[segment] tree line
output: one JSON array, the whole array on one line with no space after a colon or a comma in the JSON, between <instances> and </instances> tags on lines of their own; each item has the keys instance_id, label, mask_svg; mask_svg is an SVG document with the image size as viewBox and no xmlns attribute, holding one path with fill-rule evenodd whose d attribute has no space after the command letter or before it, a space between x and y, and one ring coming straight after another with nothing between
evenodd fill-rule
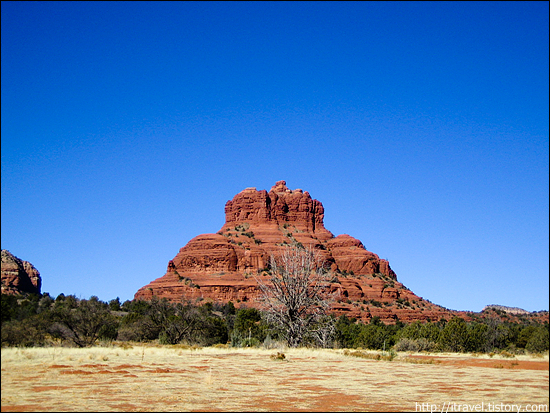
<instances>
[{"instance_id":1,"label":"tree line","mask_svg":"<svg viewBox=\"0 0 550 413\"><path fill-rule=\"evenodd\" d=\"M55 343L80 347L90 346L100 342L142 342L155 341L162 344L184 344L206 346L221 344L237 347L258 346L273 347L282 342L289 344L287 326L273 318L272 314L253 308L237 308L232 304L179 302L175 303L154 297L151 301L132 300L121 303L118 298L105 303L94 296L87 299L61 294L54 299L47 293L41 295L14 296L1 294L2 346L43 346ZM354 348L406 351L499 352L506 354L539 353L549 350L549 322L538 323L526 317L518 322L503 321L497 316L468 321L457 317L440 321L385 324L376 316L368 324L343 315L339 317L324 314L319 318L313 318L302 329L298 345L311 347ZM290 339L296 341L297 336L293 335Z\"/></svg>"},{"instance_id":2,"label":"tree line","mask_svg":"<svg viewBox=\"0 0 550 413\"><path fill-rule=\"evenodd\" d=\"M254 276L262 294L262 311L255 308L235 308L232 302L221 304L184 301L174 303L155 297L150 301L136 300L120 303L119 298L104 303L93 295L89 300L61 294L54 300L49 294L29 296L21 299L2 295L2 345L43 345L50 340L59 341L81 347L93 345L99 340L142 341L158 340L161 344L187 343L205 346L219 344L237 346L270 346L282 342L291 347L306 346L404 350L418 351L487 352L495 351L522 352L540 352L549 350L548 323L541 325L526 322L516 324L504 323L498 318L489 318L481 322L469 322L457 317L447 321L443 319L437 322L386 325L374 316L368 325L343 316L336 319L329 311L332 303L338 299L336 291L330 291L331 280L333 276L315 249L296 243L281 249L277 256L271 254L266 279L259 275Z\"/></svg>"}]
</instances>

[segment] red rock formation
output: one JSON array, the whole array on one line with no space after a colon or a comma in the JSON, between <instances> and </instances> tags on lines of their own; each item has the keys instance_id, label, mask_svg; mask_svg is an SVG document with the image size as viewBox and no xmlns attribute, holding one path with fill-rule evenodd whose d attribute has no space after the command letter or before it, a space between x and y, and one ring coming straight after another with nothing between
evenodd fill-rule
<instances>
[{"instance_id":1,"label":"red rock formation","mask_svg":"<svg viewBox=\"0 0 550 413\"><path fill-rule=\"evenodd\" d=\"M41 294L41 278L39 272L31 263L21 260L6 250L2 249L1 252L1 294L21 294L30 293Z\"/></svg>"},{"instance_id":2,"label":"red rock formation","mask_svg":"<svg viewBox=\"0 0 550 413\"><path fill-rule=\"evenodd\" d=\"M258 224L262 225L273 224L275 229L280 225L289 225L294 226L295 230L314 234L316 238L326 240L334 236L324 228L323 220L324 216L324 209L321 202L312 199L308 192L304 192L300 189L293 190L287 189L285 181L278 181L269 192L264 190L258 191L254 188L247 188L235 196L232 200L227 202L225 207L226 222L221 232L237 224L246 223L253 225Z\"/></svg>"},{"instance_id":3,"label":"red rock formation","mask_svg":"<svg viewBox=\"0 0 550 413\"><path fill-rule=\"evenodd\" d=\"M183 299L241 303L251 306L258 305L260 294L254 276L261 275L268 264L270 256L290 244L297 243L315 248L336 277L331 289L340 293L340 301L333 307L335 314L345 314L366 321L377 315L385 322L394 322L398 318L403 321L448 318L452 315L450 311L430 303L417 296L399 282L389 263L366 249L360 241L348 235L335 236L323 226L324 209L321 203L300 189L290 190L284 181L279 181L269 191L246 188L225 204L226 222L217 234L202 234L190 240L169 263L166 274L138 290L135 299L149 299L154 296L165 297L173 301L178 301Z\"/></svg>"},{"instance_id":4,"label":"red rock formation","mask_svg":"<svg viewBox=\"0 0 550 413\"><path fill-rule=\"evenodd\" d=\"M379 273L388 275L392 278L396 279L396 275L391 269L387 260L382 260L375 254L366 250L360 241L346 234L343 234L327 241L327 246L332 253L337 267L343 272L355 274L372 274Z\"/></svg>"}]
</instances>

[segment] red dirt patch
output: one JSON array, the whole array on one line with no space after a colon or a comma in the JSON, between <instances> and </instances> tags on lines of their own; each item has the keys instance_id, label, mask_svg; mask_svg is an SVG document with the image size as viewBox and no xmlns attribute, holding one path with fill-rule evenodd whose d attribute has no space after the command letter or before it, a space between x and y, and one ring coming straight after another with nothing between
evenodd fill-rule
<instances>
[{"instance_id":1,"label":"red dirt patch","mask_svg":"<svg viewBox=\"0 0 550 413\"><path fill-rule=\"evenodd\" d=\"M152 369L146 370L146 372L157 373L171 373L176 372L175 370L164 368L155 368L157 369Z\"/></svg>"},{"instance_id":2,"label":"red dirt patch","mask_svg":"<svg viewBox=\"0 0 550 413\"><path fill-rule=\"evenodd\" d=\"M68 370L66 371L61 371L60 374L78 374L89 375L94 374L96 373L88 371L82 370Z\"/></svg>"},{"instance_id":3,"label":"red dirt patch","mask_svg":"<svg viewBox=\"0 0 550 413\"><path fill-rule=\"evenodd\" d=\"M44 407L40 405L8 405L4 406L1 406L1 412L26 412L39 411L43 411Z\"/></svg>"},{"instance_id":4,"label":"red dirt patch","mask_svg":"<svg viewBox=\"0 0 550 413\"><path fill-rule=\"evenodd\" d=\"M32 388L34 392L39 392L53 390L62 390L70 388L69 386L36 386Z\"/></svg>"},{"instance_id":5,"label":"red dirt patch","mask_svg":"<svg viewBox=\"0 0 550 413\"><path fill-rule=\"evenodd\" d=\"M114 369L125 369L130 368L128 369L135 368L143 368L142 366L138 365L122 364L122 365L111 367Z\"/></svg>"},{"instance_id":6,"label":"red dirt patch","mask_svg":"<svg viewBox=\"0 0 550 413\"><path fill-rule=\"evenodd\" d=\"M511 360L476 359L460 359L441 357L436 357L416 355L412 355L407 358L427 360L431 360L435 363L460 367L478 367L501 368L507 368L521 370L549 370L550 366L549 361L543 361Z\"/></svg>"},{"instance_id":7,"label":"red dirt patch","mask_svg":"<svg viewBox=\"0 0 550 413\"><path fill-rule=\"evenodd\" d=\"M137 406L129 403L123 403L119 404L115 404L111 406L115 408L119 411L135 411L137 408Z\"/></svg>"}]
</instances>

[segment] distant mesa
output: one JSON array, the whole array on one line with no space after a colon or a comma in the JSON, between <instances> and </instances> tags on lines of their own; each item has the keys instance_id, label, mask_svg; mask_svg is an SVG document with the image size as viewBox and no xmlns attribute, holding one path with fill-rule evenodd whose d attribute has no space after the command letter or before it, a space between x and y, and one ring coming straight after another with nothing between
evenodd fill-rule
<instances>
[{"instance_id":1,"label":"distant mesa","mask_svg":"<svg viewBox=\"0 0 550 413\"><path fill-rule=\"evenodd\" d=\"M9 252L8 250L2 249L1 252L1 293L11 295L32 293L41 295L41 279L40 274L36 268L29 262L20 259Z\"/></svg>"},{"instance_id":2,"label":"distant mesa","mask_svg":"<svg viewBox=\"0 0 550 413\"><path fill-rule=\"evenodd\" d=\"M526 310L516 307L511 307L500 305L490 304L492 305L488 305L483 308L482 312L493 309L494 310L498 310L503 311L510 314L529 314L530 312Z\"/></svg>"},{"instance_id":3,"label":"distant mesa","mask_svg":"<svg viewBox=\"0 0 550 413\"><path fill-rule=\"evenodd\" d=\"M253 275L266 274L270 256L288 245L294 244L315 248L335 276L330 288L339 293L340 300L333 305L332 310L337 315L344 314L367 322L375 316L386 322L447 319L459 313L441 307L419 297L399 282L388 261L367 250L360 241L347 234L335 236L324 227L324 209L321 202L312 198L308 192L301 189L290 190L284 181L278 181L269 192L251 187L243 190L225 204L225 223L217 234L202 234L191 239L168 264L166 274L137 290L135 299L150 300L153 296L164 297L175 302L184 300L226 303L231 301L237 306L259 307L260 291Z\"/></svg>"}]
</instances>

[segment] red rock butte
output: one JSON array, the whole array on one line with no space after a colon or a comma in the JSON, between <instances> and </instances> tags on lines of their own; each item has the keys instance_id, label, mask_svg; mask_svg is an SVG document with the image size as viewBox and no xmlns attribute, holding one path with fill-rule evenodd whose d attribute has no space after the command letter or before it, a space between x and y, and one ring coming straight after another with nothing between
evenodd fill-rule
<instances>
[{"instance_id":1,"label":"red rock butte","mask_svg":"<svg viewBox=\"0 0 550 413\"><path fill-rule=\"evenodd\" d=\"M269 259L287 245L296 244L312 248L320 254L325 263L335 275L330 288L338 292L339 300L331 307L336 315L344 314L366 321L377 315L384 322L423 320L437 320L442 317L447 318L456 313L420 298L399 282L388 261L367 250L360 241L346 234L335 236L323 226L324 210L321 202L312 198L308 192L300 189L290 190L284 181L278 181L269 191L246 188L225 204L225 223L218 233L199 235L189 241L168 264L166 274L138 290L134 298L148 300L155 296L164 297L174 302L184 300L226 303L232 301L236 306L259 307L261 293L253 276L266 276Z\"/></svg>"},{"instance_id":2,"label":"red rock butte","mask_svg":"<svg viewBox=\"0 0 550 413\"><path fill-rule=\"evenodd\" d=\"M22 260L12 254L7 250L1 249L1 293L11 295L28 294L26 293L41 294L41 277L38 271L30 262Z\"/></svg>"}]
</instances>

